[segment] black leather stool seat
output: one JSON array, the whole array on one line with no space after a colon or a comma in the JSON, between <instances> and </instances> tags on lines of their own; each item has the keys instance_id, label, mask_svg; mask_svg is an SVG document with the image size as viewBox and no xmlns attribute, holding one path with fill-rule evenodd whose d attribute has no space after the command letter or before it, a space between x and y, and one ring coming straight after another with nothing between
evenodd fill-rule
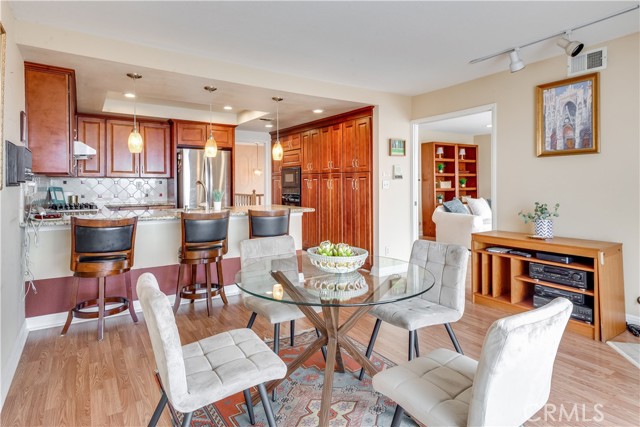
<instances>
[{"instance_id":1,"label":"black leather stool seat","mask_svg":"<svg viewBox=\"0 0 640 427\"><path fill-rule=\"evenodd\" d=\"M83 318L98 318L98 339L102 341L104 332L104 318L121 312L128 309L134 322L138 321L137 317L133 308L133 297L131 285L130 270L133 266L135 234L137 223L137 217L111 220L96 220L71 217L71 235L72 240L70 269L74 272L73 287L71 297L71 303L66 322L61 333L65 335L74 317ZM80 278L98 278L98 294L97 298L77 303L77 296ZM105 296L106 277L124 274L127 296ZM93 307L98 307L97 312L84 310ZM110 304L109 308L105 308L105 304Z\"/></svg>"},{"instance_id":2,"label":"black leather stool seat","mask_svg":"<svg viewBox=\"0 0 640 427\"><path fill-rule=\"evenodd\" d=\"M287 235L289 234L290 209L275 210L263 210L249 209L249 238L273 237Z\"/></svg>"}]
</instances>

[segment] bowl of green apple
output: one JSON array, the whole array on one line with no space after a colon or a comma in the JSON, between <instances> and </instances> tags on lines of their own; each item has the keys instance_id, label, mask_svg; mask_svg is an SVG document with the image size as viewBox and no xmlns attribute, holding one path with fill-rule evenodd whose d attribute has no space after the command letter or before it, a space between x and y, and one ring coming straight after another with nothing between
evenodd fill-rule
<instances>
[{"instance_id":1,"label":"bowl of green apple","mask_svg":"<svg viewBox=\"0 0 640 427\"><path fill-rule=\"evenodd\" d=\"M319 269L326 272L342 274L352 272L362 267L368 255L368 251L364 249L349 246L348 244L342 243L335 244L328 241L324 241L318 246L307 249L307 253L312 264Z\"/></svg>"}]
</instances>

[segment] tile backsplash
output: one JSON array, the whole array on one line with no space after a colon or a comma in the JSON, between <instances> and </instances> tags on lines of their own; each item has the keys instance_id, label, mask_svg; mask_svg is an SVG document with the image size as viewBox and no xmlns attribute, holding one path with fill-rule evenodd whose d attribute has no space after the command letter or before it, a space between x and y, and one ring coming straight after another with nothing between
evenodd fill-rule
<instances>
[{"instance_id":1,"label":"tile backsplash","mask_svg":"<svg viewBox=\"0 0 640 427\"><path fill-rule=\"evenodd\" d=\"M95 202L100 208L106 204L145 203L168 202L168 179L162 178L76 178L36 176L36 192L34 200L46 201L49 186L62 187L66 195L79 195L80 202Z\"/></svg>"}]
</instances>

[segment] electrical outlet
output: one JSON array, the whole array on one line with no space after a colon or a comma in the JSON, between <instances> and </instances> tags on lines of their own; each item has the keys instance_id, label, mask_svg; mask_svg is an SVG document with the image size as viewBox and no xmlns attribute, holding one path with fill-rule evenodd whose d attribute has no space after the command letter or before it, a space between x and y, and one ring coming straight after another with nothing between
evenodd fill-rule
<instances>
[{"instance_id":1,"label":"electrical outlet","mask_svg":"<svg viewBox=\"0 0 640 427\"><path fill-rule=\"evenodd\" d=\"M139 190L142 189L143 185L143 183L139 181L138 180L135 184L137 189Z\"/></svg>"},{"instance_id":2,"label":"electrical outlet","mask_svg":"<svg viewBox=\"0 0 640 427\"><path fill-rule=\"evenodd\" d=\"M384 252L385 256L388 256L390 254L390 250L389 246L385 246L384 248Z\"/></svg>"}]
</instances>

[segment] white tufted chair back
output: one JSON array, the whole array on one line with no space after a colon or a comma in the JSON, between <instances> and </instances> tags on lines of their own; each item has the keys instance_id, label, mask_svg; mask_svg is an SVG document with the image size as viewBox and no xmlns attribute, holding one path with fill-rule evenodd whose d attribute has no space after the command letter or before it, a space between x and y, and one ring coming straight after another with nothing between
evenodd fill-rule
<instances>
[{"instance_id":1,"label":"white tufted chair back","mask_svg":"<svg viewBox=\"0 0 640 427\"><path fill-rule=\"evenodd\" d=\"M190 405L185 403L191 400L188 393L186 372L181 343L172 308L166 295L160 290L155 276L150 273L145 273L139 277L136 288L138 297L143 310L146 325L150 336L157 367L161 380L170 402L179 410Z\"/></svg>"},{"instance_id":2,"label":"white tufted chair back","mask_svg":"<svg viewBox=\"0 0 640 427\"><path fill-rule=\"evenodd\" d=\"M486 336L473 384L472 396L469 409L468 426L520 426L545 405L549 396L554 362L560 341L572 310L572 305L567 299L559 298L540 308L498 320L491 326Z\"/></svg>"},{"instance_id":3,"label":"white tufted chair back","mask_svg":"<svg viewBox=\"0 0 640 427\"><path fill-rule=\"evenodd\" d=\"M469 252L465 247L458 245L439 243L426 240L416 240L413 245L411 255L411 262L423 266L432 273L435 279L435 285L421 297L433 303L445 306L455 310L462 316L464 312L466 275L469 256Z\"/></svg>"}]
</instances>

